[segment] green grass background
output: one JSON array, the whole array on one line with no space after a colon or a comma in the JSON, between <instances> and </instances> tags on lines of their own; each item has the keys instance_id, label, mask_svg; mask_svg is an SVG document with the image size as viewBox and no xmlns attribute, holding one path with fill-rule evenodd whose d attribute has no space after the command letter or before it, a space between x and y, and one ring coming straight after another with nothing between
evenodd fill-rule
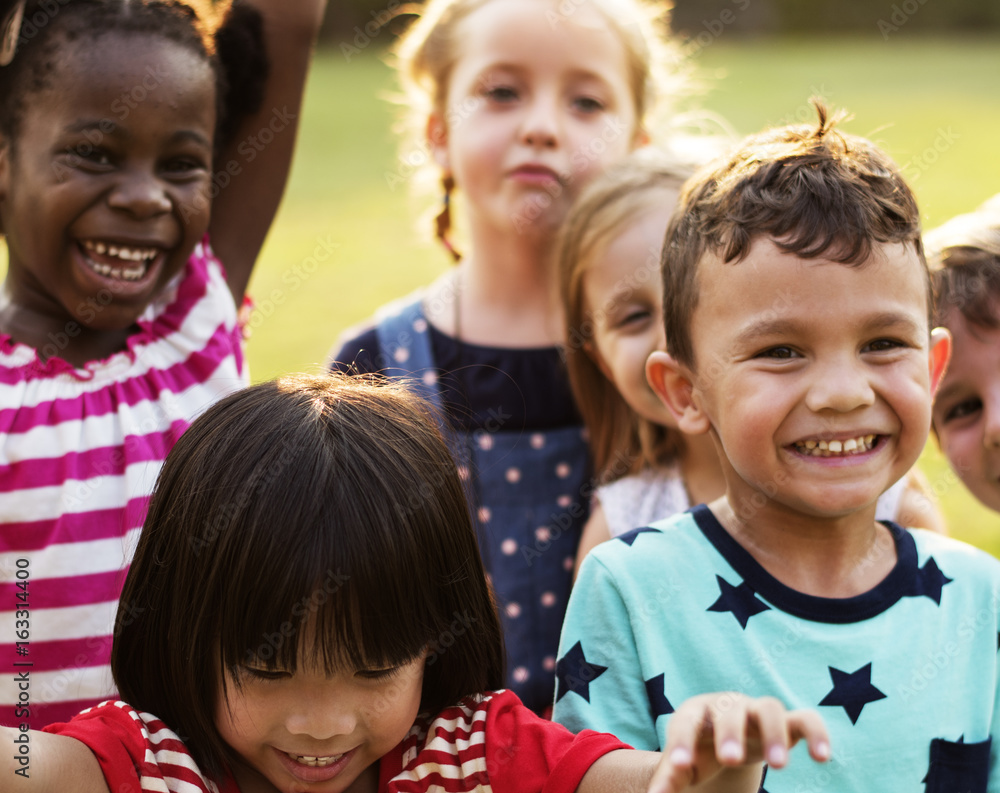
<instances>
[{"instance_id":1,"label":"green grass background","mask_svg":"<svg viewBox=\"0 0 1000 793\"><path fill-rule=\"evenodd\" d=\"M369 316L378 305L428 282L449 266L449 259L416 223L428 202L415 199L409 182L391 185L387 176L401 172L392 127L395 109L381 97L392 89L391 73L374 50L387 42L378 41L348 60L336 41L318 54L308 87L297 154L286 196L250 285L257 307L247 353L254 382L292 371L319 371L340 332ZM855 114L844 128L880 142L901 165L922 158L906 170L921 204L926 228L973 208L1000 189L1000 154L996 148L1000 126L1000 41L996 38L912 39L895 33L886 42L874 28L869 35L850 38L732 41L724 34L702 49L693 62L710 88L701 104L725 117L740 135L770 124L809 118L807 98L817 92ZM954 478L932 439L920 462L943 506L953 534L1000 556L1000 516L983 509Z\"/></svg>"}]
</instances>

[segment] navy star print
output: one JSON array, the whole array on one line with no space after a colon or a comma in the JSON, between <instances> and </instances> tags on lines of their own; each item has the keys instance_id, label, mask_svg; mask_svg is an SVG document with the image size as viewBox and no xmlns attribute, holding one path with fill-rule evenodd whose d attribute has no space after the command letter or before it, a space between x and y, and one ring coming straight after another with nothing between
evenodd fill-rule
<instances>
[{"instance_id":1,"label":"navy star print","mask_svg":"<svg viewBox=\"0 0 1000 793\"><path fill-rule=\"evenodd\" d=\"M606 671L606 667L587 662L582 648L582 644L578 641L557 663L556 669L557 687L556 701L558 702L565 694L571 691L582 697L585 701L589 702L589 684Z\"/></svg>"},{"instance_id":2,"label":"navy star print","mask_svg":"<svg viewBox=\"0 0 1000 793\"><path fill-rule=\"evenodd\" d=\"M648 532L659 532L659 530L654 528L646 527L632 530L620 535L616 538L624 542L631 547L640 534Z\"/></svg>"},{"instance_id":3,"label":"navy star print","mask_svg":"<svg viewBox=\"0 0 1000 793\"><path fill-rule=\"evenodd\" d=\"M865 705L887 697L885 694L871 684L871 662L851 674L828 666L834 687L818 705L825 706L842 706L853 724L856 724Z\"/></svg>"},{"instance_id":4,"label":"navy star print","mask_svg":"<svg viewBox=\"0 0 1000 793\"><path fill-rule=\"evenodd\" d=\"M647 696L649 701L654 724L659 716L673 713L674 709L665 695L665 676L663 673L645 681L645 685Z\"/></svg>"},{"instance_id":5,"label":"navy star print","mask_svg":"<svg viewBox=\"0 0 1000 793\"><path fill-rule=\"evenodd\" d=\"M750 618L755 615L771 608L757 598L754 592L745 581L736 588L720 576L716 576L720 589L720 597L706 610L718 612L731 612L744 630Z\"/></svg>"},{"instance_id":6,"label":"navy star print","mask_svg":"<svg viewBox=\"0 0 1000 793\"><path fill-rule=\"evenodd\" d=\"M937 565L936 561L931 556L922 568L916 572L912 596L925 596L933 600L936 604L940 605L942 590L944 586L954 580L944 575Z\"/></svg>"}]
</instances>

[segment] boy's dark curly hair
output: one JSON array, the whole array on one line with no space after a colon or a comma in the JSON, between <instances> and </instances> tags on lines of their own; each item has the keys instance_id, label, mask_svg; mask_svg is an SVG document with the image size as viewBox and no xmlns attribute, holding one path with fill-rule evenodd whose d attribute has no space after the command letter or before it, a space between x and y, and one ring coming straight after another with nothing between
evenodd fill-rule
<instances>
[{"instance_id":1,"label":"boy's dark curly hair","mask_svg":"<svg viewBox=\"0 0 1000 793\"><path fill-rule=\"evenodd\" d=\"M843 111L832 114L819 99L812 100L819 118L816 125L791 125L770 129L745 139L729 156L708 165L688 181L667 230L661 263L664 289L664 314L668 350L678 361L693 369L695 364L689 325L698 301L697 269L704 256L713 255L730 264L744 260L756 239L769 238L781 250L806 259L820 257L855 267L868 261L876 245L899 243L913 245L925 270L919 213L915 198L896 165L885 152L866 139L837 130L835 126L847 116Z\"/></svg>"}]
</instances>

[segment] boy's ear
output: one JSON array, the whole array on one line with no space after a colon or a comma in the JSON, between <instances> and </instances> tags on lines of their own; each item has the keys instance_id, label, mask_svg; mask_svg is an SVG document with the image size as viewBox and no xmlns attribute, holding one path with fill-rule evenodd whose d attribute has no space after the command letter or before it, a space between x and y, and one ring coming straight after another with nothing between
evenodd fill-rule
<instances>
[{"instance_id":1,"label":"boy's ear","mask_svg":"<svg viewBox=\"0 0 1000 793\"><path fill-rule=\"evenodd\" d=\"M445 171L450 171L450 160L448 152L448 132L446 119L435 111L429 116L425 132L428 145L436 163Z\"/></svg>"},{"instance_id":2,"label":"boy's ear","mask_svg":"<svg viewBox=\"0 0 1000 793\"><path fill-rule=\"evenodd\" d=\"M674 418L679 428L683 433L694 435L707 432L711 426L710 420L702 408L695 390L692 373L687 367L677 362L674 358L664 351L653 351L647 360L646 367L647 381Z\"/></svg>"},{"instance_id":3,"label":"boy's ear","mask_svg":"<svg viewBox=\"0 0 1000 793\"><path fill-rule=\"evenodd\" d=\"M929 359L930 385L931 397L935 395L946 371L952 350L952 340L950 332L945 328L939 327L932 330L930 338Z\"/></svg>"}]
</instances>

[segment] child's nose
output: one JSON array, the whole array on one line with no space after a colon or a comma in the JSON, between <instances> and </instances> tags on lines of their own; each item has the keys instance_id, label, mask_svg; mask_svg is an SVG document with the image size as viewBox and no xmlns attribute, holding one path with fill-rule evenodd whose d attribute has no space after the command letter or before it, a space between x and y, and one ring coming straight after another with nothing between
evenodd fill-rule
<instances>
[{"instance_id":1,"label":"child's nose","mask_svg":"<svg viewBox=\"0 0 1000 793\"><path fill-rule=\"evenodd\" d=\"M322 740L352 733L356 728L358 720L353 708L347 702L322 696L305 698L296 703L293 710L286 718L286 728L290 734L307 736L314 739Z\"/></svg>"},{"instance_id":2,"label":"child's nose","mask_svg":"<svg viewBox=\"0 0 1000 793\"><path fill-rule=\"evenodd\" d=\"M529 102L526 116L523 123L521 137L524 144L537 148L554 147L558 142L560 134L560 122L557 99L540 94Z\"/></svg>"},{"instance_id":3,"label":"child's nose","mask_svg":"<svg viewBox=\"0 0 1000 793\"><path fill-rule=\"evenodd\" d=\"M171 203L162 183L153 173L137 170L123 175L108 197L109 205L113 208L123 210L138 218L151 217L171 211Z\"/></svg>"},{"instance_id":4,"label":"child's nose","mask_svg":"<svg viewBox=\"0 0 1000 793\"><path fill-rule=\"evenodd\" d=\"M874 404L875 395L866 372L862 366L842 361L833 363L824 367L816 367L806 398L808 408L815 412L830 410L838 412L847 412Z\"/></svg>"}]
</instances>

